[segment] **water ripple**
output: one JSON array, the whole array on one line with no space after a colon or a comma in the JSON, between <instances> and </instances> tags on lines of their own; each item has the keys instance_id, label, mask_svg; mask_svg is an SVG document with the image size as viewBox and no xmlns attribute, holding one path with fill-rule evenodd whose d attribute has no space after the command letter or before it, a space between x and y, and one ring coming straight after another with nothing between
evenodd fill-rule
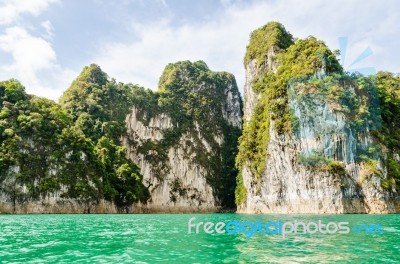
<instances>
[{"instance_id":1,"label":"water ripple","mask_svg":"<svg viewBox=\"0 0 400 264\"><path fill-rule=\"evenodd\" d=\"M346 263L353 261L360 263L397 263L400 255L400 215L382 215L378 216L362 215L293 216L277 215L238 215L234 214L162 215L0 215L0 263L7 263L337 263ZM265 235L257 234L247 240L244 235L215 234L187 234L187 221L194 216L198 221L227 222L233 220L245 221L268 220L276 221L277 219L307 221L323 220L328 221L347 221L355 225L362 223L378 223L384 226L384 233L379 235L353 233L346 235L294 235L283 238L278 235Z\"/></svg>"}]
</instances>

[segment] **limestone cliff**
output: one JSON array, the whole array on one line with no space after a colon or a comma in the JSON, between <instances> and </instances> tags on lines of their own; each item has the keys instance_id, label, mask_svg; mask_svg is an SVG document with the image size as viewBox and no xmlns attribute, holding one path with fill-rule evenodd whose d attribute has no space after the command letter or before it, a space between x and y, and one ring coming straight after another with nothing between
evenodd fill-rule
<instances>
[{"instance_id":1,"label":"limestone cliff","mask_svg":"<svg viewBox=\"0 0 400 264\"><path fill-rule=\"evenodd\" d=\"M346 74L331 51L321 42L312 37L294 42L292 37L281 24L273 22L253 32L245 58L246 75L244 111L245 121L237 161L240 172L236 194L238 212L253 213L391 213L400 211L399 195L400 171L398 123L387 110L398 112L399 92L398 77L389 74L380 74L368 77ZM397 86L383 81L386 77L397 81ZM393 105L388 106L383 98L387 96L393 100Z\"/></svg>"},{"instance_id":2,"label":"limestone cliff","mask_svg":"<svg viewBox=\"0 0 400 264\"><path fill-rule=\"evenodd\" d=\"M127 160L125 156L126 149L120 144L120 138L124 130L124 120L134 98L144 89L131 85L118 84L107 76L98 66L93 64L85 68L64 94L59 104L44 98L40 98L26 94L23 86L16 79L0 83L0 213L103 213L126 212L134 204L147 201L148 192L141 182L141 176L136 165Z\"/></svg>"},{"instance_id":3,"label":"limestone cliff","mask_svg":"<svg viewBox=\"0 0 400 264\"><path fill-rule=\"evenodd\" d=\"M159 91L155 93L136 85L119 83L109 77L98 66L93 64L85 68L62 97L59 104L43 98L27 95L22 85L16 80L0 82L0 213L106 213L127 212L211 211L234 208L234 190L237 171L234 167L234 158L237 153L237 140L240 132L242 113L241 99L233 75L227 73L210 71L205 63L200 61L193 63L187 61L168 65L160 79Z\"/></svg>"},{"instance_id":4,"label":"limestone cliff","mask_svg":"<svg viewBox=\"0 0 400 264\"><path fill-rule=\"evenodd\" d=\"M237 141L241 126L241 98L234 77L226 73L217 73L210 71L205 63L186 61L168 65L160 79L158 93L151 93L153 104L148 104L143 107L134 106L126 119L127 135L124 139L125 144L128 149L127 157L140 167L143 178L143 184L149 188L151 198L148 200L146 208L151 211L215 211L222 207L234 208L234 192L235 180L234 157L237 151Z\"/></svg>"}]
</instances>

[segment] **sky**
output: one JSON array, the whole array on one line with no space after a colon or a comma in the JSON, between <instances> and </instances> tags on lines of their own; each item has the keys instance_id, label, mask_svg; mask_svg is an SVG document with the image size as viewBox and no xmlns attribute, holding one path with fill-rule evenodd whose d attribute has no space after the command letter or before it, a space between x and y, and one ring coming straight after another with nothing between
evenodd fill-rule
<instances>
[{"instance_id":1,"label":"sky","mask_svg":"<svg viewBox=\"0 0 400 264\"><path fill-rule=\"evenodd\" d=\"M318 0L299 1L291 0L201 0L196 1L182 0L0 0L0 81L15 78L22 82L28 93L57 100L85 66L95 62L111 77L120 82L137 84L157 91L158 80L166 64L184 60L204 60L212 71L227 71L235 75L239 89L243 91L245 70L243 64L243 58L251 32L270 21L280 21L294 37L303 38L312 35L324 41L332 50L342 48L344 69L370 68L400 73L400 0L338 0L334 1Z\"/></svg>"}]
</instances>

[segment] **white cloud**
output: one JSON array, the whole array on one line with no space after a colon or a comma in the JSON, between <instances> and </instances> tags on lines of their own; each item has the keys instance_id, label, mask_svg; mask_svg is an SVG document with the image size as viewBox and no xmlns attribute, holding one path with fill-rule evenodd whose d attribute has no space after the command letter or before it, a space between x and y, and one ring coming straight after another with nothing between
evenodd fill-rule
<instances>
[{"instance_id":1,"label":"white cloud","mask_svg":"<svg viewBox=\"0 0 400 264\"><path fill-rule=\"evenodd\" d=\"M53 37L54 33L54 28L52 24L49 20L48 20L41 22L41 26L45 29L47 35L46 36L46 37L51 39Z\"/></svg>"},{"instance_id":2,"label":"white cloud","mask_svg":"<svg viewBox=\"0 0 400 264\"><path fill-rule=\"evenodd\" d=\"M93 60L100 64L106 72L120 80L127 82L131 81L147 87L156 88L159 76L161 75L163 69L168 63L183 60L204 60L212 70L238 72L234 70L242 68L242 58L246 45L248 33L244 36L239 34L234 34L235 31L239 32L248 31L254 27L258 21L254 21L247 23L234 22L234 14L230 14L229 20L226 25L222 26L220 21L215 21L200 25L186 25L176 28L172 28L168 21L160 21L150 24L143 25L139 24L134 24L134 30L140 40L130 43L109 43L103 46L98 57Z\"/></svg>"},{"instance_id":3,"label":"white cloud","mask_svg":"<svg viewBox=\"0 0 400 264\"><path fill-rule=\"evenodd\" d=\"M42 11L46 9L50 4L59 1L57 0L0 0L0 24L10 24L15 21L19 19L20 15L25 14L39 15Z\"/></svg>"},{"instance_id":4,"label":"white cloud","mask_svg":"<svg viewBox=\"0 0 400 264\"><path fill-rule=\"evenodd\" d=\"M28 28L35 30L35 25L27 22L20 17L25 14L30 14L36 16L46 10L51 3L58 2L58 0L31 0L27 1L17 0L0 0L0 24L4 27L0 34L0 51L11 56L11 60L9 63L2 61L0 65L0 80L5 80L11 78L16 78L25 86L28 93L34 94L56 100L64 89L70 85L71 80L76 76L76 72L64 68L58 64L56 54L50 41L54 33L54 28L49 20L44 21L39 25L44 28L45 33L43 38L31 34L27 29Z\"/></svg>"},{"instance_id":5,"label":"white cloud","mask_svg":"<svg viewBox=\"0 0 400 264\"><path fill-rule=\"evenodd\" d=\"M79 52L72 59L83 64L93 61L101 66L110 76L115 77L118 81L131 82L155 89L163 69L168 63L184 60L204 60L213 71L227 71L235 74L239 88L243 90L244 78L244 68L242 62L251 31L273 20L282 22L295 37L305 37L312 35L324 40L333 49L338 48L338 37L347 36L349 40L346 62L350 64L368 45L373 51L372 55L351 68L357 68L370 66L384 70L399 71L400 53L397 53L400 33L400 17L396 13L398 5L395 0L382 1L372 0L367 2L360 0L348 2L344 0L327 2L322 0L303 1L300 6L296 0L268 1L254 1L250 4L242 0L220 0L224 7L221 11L207 13L208 20L179 20L175 15L166 15L151 22L131 22L138 20L132 15L132 21L127 21L121 18L119 25L127 26L131 23L131 31L123 37L124 41L104 43L104 39L100 40L99 49L90 61L81 58ZM2 61L0 65L0 79L19 78L27 88L28 92L55 99L67 88L80 69L69 70L58 63L56 53L52 45L54 30L51 22L45 19L41 24L31 24L23 14L39 15L52 3L58 0L36 0L22 1L0 0L0 55L4 53L11 58L11 62ZM125 0L120 3L136 3L144 6L143 0ZM87 16L89 20L101 22L103 18ZM170 2L162 0L153 0L165 6ZM63 52L63 48L60 44L56 51Z\"/></svg>"},{"instance_id":6,"label":"white cloud","mask_svg":"<svg viewBox=\"0 0 400 264\"><path fill-rule=\"evenodd\" d=\"M289 31L296 37L305 37L313 35L325 41L333 49L338 48L338 36L349 36L348 62L357 57L369 45L375 53L363 62L380 69L398 70L399 53L393 54L397 49L394 44L399 42L400 28L399 30L400 18L396 13L397 1L340 1L328 2L320 0L298 2L293 0L273 1L259 1L247 6L242 3L229 5L232 1L222 0L227 8L214 19L203 23L189 23L174 27L172 22L167 20L156 21L149 24L134 23L132 35L140 36L131 42L115 43L105 43L100 47L100 54L93 59L111 76L125 82L133 82L152 88L156 88L159 76L167 63L183 60L204 60L212 70L225 70L235 74L240 90L244 83L244 70L242 62L251 31L273 20L282 22ZM375 14L370 14L373 9Z\"/></svg>"},{"instance_id":7,"label":"white cloud","mask_svg":"<svg viewBox=\"0 0 400 264\"><path fill-rule=\"evenodd\" d=\"M35 37L31 35L24 29L20 27L12 27L5 30L5 34L0 36L0 49L11 54L14 60L13 64L3 66L3 70L14 71L20 73L24 73L29 76L31 82L37 81L34 73L40 70L51 68L55 64L56 56L54 51L52 48L50 43L40 38Z\"/></svg>"},{"instance_id":8,"label":"white cloud","mask_svg":"<svg viewBox=\"0 0 400 264\"><path fill-rule=\"evenodd\" d=\"M60 91L66 88L72 78L73 73L69 70L62 69L56 62L56 54L49 42L41 38L33 36L23 28L15 26L6 29L4 34L0 36L0 50L10 54L13 60L8 64L2 64L0 67L0 79L7 79L11 77L16 78L22 82L26 87L28 92L33 94L47 97L55 100L60 95ZM47 75L44 79L40 78L41 75Z\"/></svg>"}]
</instances>

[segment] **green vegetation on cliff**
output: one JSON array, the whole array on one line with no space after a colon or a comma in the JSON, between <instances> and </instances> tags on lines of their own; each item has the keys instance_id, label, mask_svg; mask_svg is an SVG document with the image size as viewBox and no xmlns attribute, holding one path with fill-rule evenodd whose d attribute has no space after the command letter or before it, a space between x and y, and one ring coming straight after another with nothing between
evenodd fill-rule
<instances>
[{"instance_id":1,"label":"green vegetation on cliff","mask_svg":"<svg viewBox=\"0 0 400 264\"><path fill-rule=\"evenodd\" d=\"M133 107L137 108L138 117L147 126L152 117L162 113L171 117L173 127L163 132L164 138L159 142L148 141L138 147L137 151L145 155L146 160L159 169L156 176L162 179L169 168L165 165L168 151L172 147L182 147L177 145L181 137L187 133L195 142L186 142L188 155L194 154L193 163L204 168L207 182L213 187L214 195L219 204L231 208L235 206L234 197L236 170L234 166L234 158L237 152L237 142L240 132L240 124L232 125L226 118L227 112L240 108L241 105L230 106L226 99L229 94L241 103L240 95L233 75L225 72L211 72L203 61L193 62L185 61L168 65L160 79L159 93L129 84L118 83L109 77L95 64L85 67L61 98L59 104L43 98L27 95L23 86L17 80L11 80L0 83L0 189L15 205L37 200L54 195L64 198L70 198L82 203L95 203L102 199L113 202L119 207L123 208L135 202L146 202L150 196L148 190L142 183L142 176L138 167L126 158L126 147L120 142L126 135L125 119ZM187 195L177 179L172 187L174 195ZM220 135L224 138L222 143L217 139Z\"/></svg>"},{"instance_id":2,"label":"green vegetation on cliff","mask_svg":"<svg viewBox=\"0 0 400 264\"><path fill-rule=\"evenodd\" d=\"M266 55L271 48L277 49L274 52L285 50L294 43L293 37L284 27L283 25L277 22L270 22L262 27L252 32L250 38L250 42L246 49L246 53L244 58L244 62L245 68L251 60L255 59L258 66L259 66L264 62Z\"/></svg>"},{"instance_id":3,"label":"green vegetation on cliff","mask_svg":"<svg viewBox=\"0 0 400 264\"><path fill-rule=\"evenodd\" d=\"M351 74L344 72L336 57L337 53L329 50L325 43L313 37L294 41L290 33L286 31L282 25L276 22L271 22L252 33L244 60L245 68L254 58L258 66L266 64L272 59L276 62L278 67L274 72L264 67L258 67L252 83L252 90L261 97L255 104L252 115L249 121L243 125L243 133L239 141L239 152L236 158L236 166L241 171L237 178L238 186L236 190L236 201L238 205L245 201L246 193L243 183L242 172L244 168L248 169L252 176L257 190L260 178L266 169L268 144L270 140L271 125L281 141L288 142L296 137L299 129L299 120L289 105L290 100L297 101L298 108L305 107L302 115L309 111L309 121L313 123L313 103L326 101L334 111L342 112L346 117L349 127L355 137L371 130L383 147L378 147L377 142L366 145L361 142L356 142L356 161L367 165L376 164L370 170L374 174L382 177L382 172L376 168L377 159L382 157L382 152L387 153L388 180L383 182L383 187L389 188L400 179L399 174L400 170L398 156L400 143L399 116L400 107L399 98L399 77L388 73L379 73L375 76L366 77L358 74ZM323 153L317 157L324 161L324 168L331 173L345 175L344 166L330 153ZM298 156L299 160L305 164L314 161L314 156L310 157ZM290 92L296 97L291 99ZM272 48L273 52L268 52Z\"/></svg>"},{"instance_id":4,"label":"green vegetation on cliff","mask_svg":"<svg viewBox=\"0 0 400 264\"><path fill-rule=\"evenodd\" d=\"M240 134L240 128L229 123L224 116L224 112L227 105L226 98L228 92L240 100L239 92L233 75L225 72L212 72L203 61L192 62L184 61L167 65L159 81L159 91L155 93L148 91L148 97L143 97L143 101L152 103L145 107L139 107L139 111L144 110L143 117L143 122L147 122L157 114L163 113L170 117L173 127L164 132L164 138L158 142L148 142L137 149L141 153L147 155L147 160L153 163L153 167L158 168L160 177L169 171L166 162L168 149L175 146L180 138L187 133L195 142L186 142L191 146L187 148L188 154L194 154L193 163L198 164L205 169L207 182L213 187L214 195L220 204L230 208L235 206L234 200L235 178L238 173L234 165L234 158L237 152L237 141ZM215 136L223 135L223 142L220 146ZM202 141L207 142L211 148L209 152Z\"/></svg>"},{"instance_id":5,"label":"green vegetation on cliff","mask_svg":"<svg viewBox=\"0 0 400 264\"><path fill-rule=\"evenodd\" d=\"M382 119L382 126L380 130L373 132L383 146L387 153L386 165L387 167L388 178L382 182L382 186L387 189L394 187L400 192L400 155L399 157L400 149L400 76L387 72L379 72L376 77L380 102L380 106Z\"/></svg>"},{"instance_id":6,"label":"green vegetation on cliff","mask_svg":"<svg viewBox=\"0 0 400 264\"><path fill-rule=\"evenodd\" d=\"M135 202L147 200L148 192L141 182L141 177L138 167L125 158L126 148L120 144L120 138L125 132L124 120L137 91L143 92L143 88L117 83L109 78L96 64L86 67L63 96L60 105L46 99L27 95L22 85L16 79L0 83L0 140L1 144L0 161L1 191L7 194L14 203L22 203L43 198L52 193L59 193L60 197L77 199L82 202L94 202L104 199L115 202L117 206L127 206Z\"/></svg>"},{"instance_id":7,"label":"green vegetation on cliff","mask_svg":"<svg viewBox=\"0 0 400 264\"><path fill-rule=\"evenodd\" d=\"M254 91L261 94L261 98L256 104L253 115L248 123L244 125L243 134L240 139L239 153L236 159L237 165L240 170L245 163L255 177L258 179L265 170L267 150L269 139L269 130L272 121L279 134L291 132L293 120L288 107L287 83L294 78L306 76L324 69L326 73L341 72L342 68L334 56L322 41L312 37L306 39L298 41L276 55L279 65L276 73L268 71L263 71L261 77L254 80L252 85ZM258 29L262 31L265 38L276 38L275 30L269 35L264 30L268 26ZM255 43L251 40L247 50L253 49L251 45L256 45L263 40L259 39ZM286 46L287 41L285 37L282 45L277 45L280 47ZM281 33L280 35L288 36L290 33ZM282 25L277 29L284 29ZM275 25L274 21L271 25Z\"/></svg>"}]
</instances>

